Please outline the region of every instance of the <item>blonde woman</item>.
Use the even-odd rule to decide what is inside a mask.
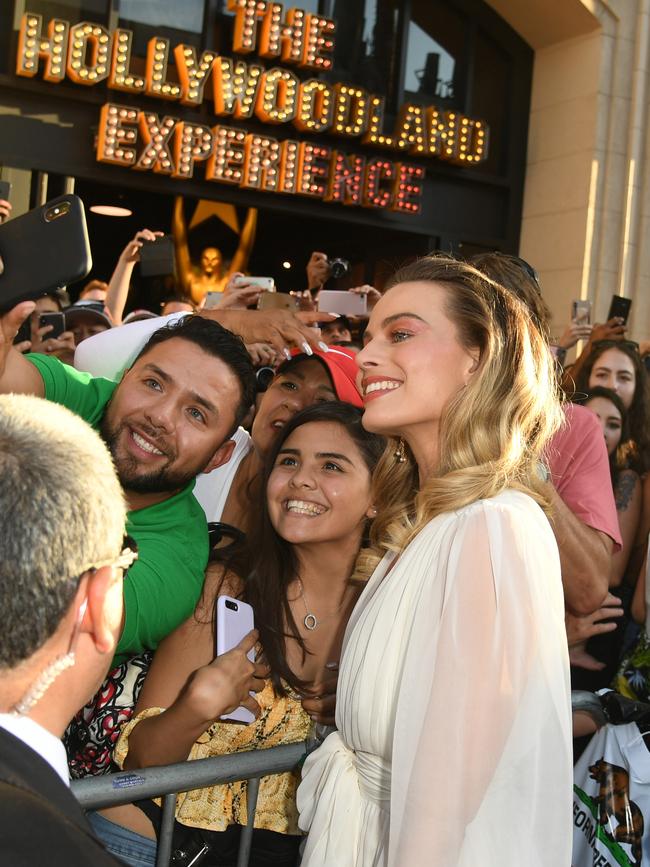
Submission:
[[[347,626],[338,684],[335,731],[306,762],[298,795],[301,827],[309,832],[302,867],[419,867],[566,867],[570,864],[572,767],[569,677],[559,556],[547,517],[539,466],[544,445],[559,423],[552,362],[544,341],[521,302],[468,265],[445,257],[427,257],[401,269],[371,315],[365,347],[358,357],[365,403],[364,427],[392,438],[376,472],[376,518],[371,537],[380,556]]]

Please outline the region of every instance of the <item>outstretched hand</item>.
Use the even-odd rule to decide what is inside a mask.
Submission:
[[[294,346],[309,354],[313,354],[313,350],[329,351],[320,338],[320,332],[303,324],[295,314],[286,310],[238,310],[217,308],[213,310],[202,310],[200,315],[218,322],[224,327],[241,336],[246,344],[262,343],[270,345],[280,357],[291,358],[290,347]]]
[[[258,639],[258,632],[254,630],[249,633],[231,650],[215,658],[212,662],[196,671],[188,685],[186,700],[196,718],[209,723],[243,705],[257,717],[260,711],[258,703],[250,696],[250,692],[260,692],[264,687],[264,681],[270,671],[265,663],[251,662],[247,655],[255,646]]]

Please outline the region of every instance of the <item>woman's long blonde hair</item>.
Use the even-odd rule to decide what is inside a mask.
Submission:
[[[399,462],[395,456],[398,440],[391,438],[374,474],[374,504],[378,511],[371,530],[372,549],[358,561],[355,578],[366,579],[386,551],[400,552],[432,518],[482,499],[494,497],[507,488],[527,492],[546,508],[539,468],[546,442],[559,427],[562,419],[553,359],[546,341],[524,304],[513,294],[466,263],[441,255],[430,255],[400,269],[389,282],[389,287],[404,283],[434,283],[446,289],[445,313],[456,327],[460,342],[467,348],[479,348],[479,367],[469,382],[447,405],[440,423],[439,465],[436,472],[420,484],[417,466],[406,447],[406,462]]]

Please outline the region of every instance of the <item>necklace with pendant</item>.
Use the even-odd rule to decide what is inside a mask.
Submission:
[[[305,610],[305,615],[303,619],[303,624],[307,630],[312,631],[316,629],[320,625],[335,616],[340,610],[340,606],[337,611],[324,618],[318,619],[314,613],[310,611],[305,595],[303,583],[300,577],[298,578],[300,593]]]

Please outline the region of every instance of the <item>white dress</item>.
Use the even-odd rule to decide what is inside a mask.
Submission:
[[[338,729],[305,762],[298,798],[301,828],[309,832],[301,867],[561,867],[571,864],[572,755],[569,671],[558,548],[545,515],[529,496],[510,491],[433,519],[393,563],[395,555],[387,555],[371,577],[354,610],[346,631],[338,685],[336,719]]]

